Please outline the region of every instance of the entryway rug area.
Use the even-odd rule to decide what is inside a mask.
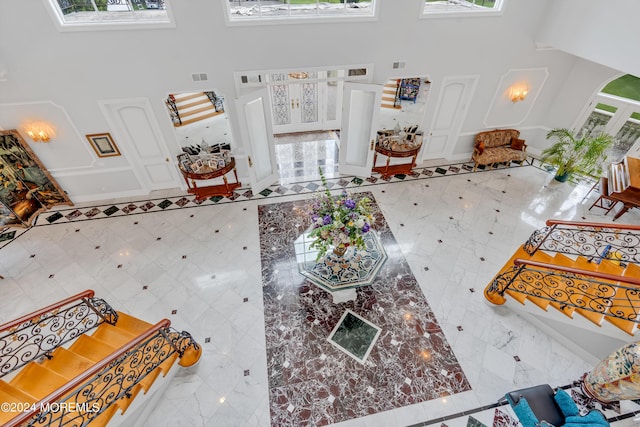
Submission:
[[[299,273],[293,243],[309,226],[310,218],[307,212],[308,200],[259,205],[259,225],[271,422],[272,426],[319,426],[331,424],[470,390],[470,385],[396,242],[372,194],[364,192],[357,194],[371,198],[375,223],[373,227],[379,234],[388,258],[371,285],[358,288],[356,300],[334,305],[331,294],[306,279]],[[382,330],[364,364],[337,348],[327,339],[347,309]]]

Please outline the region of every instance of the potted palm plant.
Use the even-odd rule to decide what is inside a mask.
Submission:
[[[590,176],[600,176],[602,173],[603,165],[608,156],[606,151],[614,144],[614,139],[610,134],[602,133],[596,135],[590,134],[584,134],[579,137],[568,129],[562,128],[557,128],[547,132],[546,139],[556,141],[553,145],[542,151],[542,155],[541,160],[554,166],[557,168],[555,179],[561,182],[565,182],[573,173],[579,173]]]

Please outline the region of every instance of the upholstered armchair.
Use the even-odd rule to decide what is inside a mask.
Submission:
[[[601,412],[595,409],[584,415],[580,415],[578,407],[568,394],[563,389],[553,390],[549,385],[545,384],[506,393],[505,397],[513,409],[523,427],[538,427],[553,426],[558,427],[562,426],[569,427],[608,427],[609,423]]]

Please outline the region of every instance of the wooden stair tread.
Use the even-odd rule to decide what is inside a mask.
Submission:
[[[176,103],[183,102],[192,99],[198,98],[203,96],[207,96],[202,92],[196,92],[198,93],[184,94],[174,94],[174,98]]]
[[[190,110],[188,111],[180,111],[179,115],[180,115],[181,119],[208,111],[212,110],[215,111],[215,107],[213,105],[209,104],[199,108]]]
[[[598,326],[601,326],[603,318],[605,317],[603,313],[586,310],[579,308],[575,308],[575,312],[576,312],[587,319],[593,323]]]
[[[619,317],[605,316],[605,320],[633,337],[637,327],[637,323],[632,321],[620,318]]]
[[[628,277],[640,278],[640,267],[636,264],[629,263],[624,270],[622,275]]]
[[[190,112],[185,110],[204,105],[208,106],[210,108],[215,108],[211,101],[206,97],[199,99],[195,101],[184,104],[180,104],[176,103],[176,107],[178,108],[180,116],[185,115]]]
[[[47,396],[54,391],[66,384],[69,379],[47,368],[36,362],[31,362],[24,366],[10,382],[12,386],[23,391],[29,395],[34,397],[39,400]]]
[[[137,337],[137,336],[122,328],[105,323],[104,323],[99,326],[91,336],[117,348],[118,348],[126,344]]]
[[[640,296],[637,291],[621,287],[616,290],[613,303],[608,311],[610,315],[606,316],[605,320],[621,329],[628,334],[633,335],[637,328],[637,324],[633,319],[637,320],[637,310],[640,309]],[[616,301],[621,301],[619,306]]]
[[[139,319],[128,314],[122,312],[118,312],[118,320],[115,326],[136,336],[138,336],[150,329],[153,325],[145,321]]]
[[[94,365],[94,362],[78,354],[61,347],[52,352],[53,357],[42,362],[42,365],[68,378],[73,378],[79,375],[89,369]]]
[[[101,361],[107,356],[115,351],[117,347],[112,346],[102,341],[87,335],[81,335],[69,348],[69,350],[82,356],[96,363]]]
[[[37,400],[33,397],[14,387],[4,381],[0,380],[0,403],[18,404],[35,403]],[[0,424],[3,425],[20,414],[16,412],[6,411],[0,411]]]
[[[223,112],[219,112],[215,111],[214,112],[200,116],[191,119],[185,120],[183,120],[181,124],[177,124],[176,127],[178,127],[190,124],[209,118],[214,117],[220,114],[223,114]]]

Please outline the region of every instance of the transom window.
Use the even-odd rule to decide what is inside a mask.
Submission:
[[[423,11],[423,16],[445,16],[454,15],[458,16],[467,14],[471,16],[481,14],[493,14],[500,13],[506,0],[425,0]]]
[[[241,22],[278,20],[319,18],[348,18],[353,17],[358,18],[371,17],[375,16],[374,7],[375,0],[257,0],[250,1],[242,0],[223,0],[227,7],[229,22]]]
[[[164,26],[171,23],[166,0],[45,0],[52,10],[61,28],[68,29],[75,27],[85,29],[104,29],[110,27],[118,27],[124,24],[128,26],[137,25],[148,27],[149,25]]]

